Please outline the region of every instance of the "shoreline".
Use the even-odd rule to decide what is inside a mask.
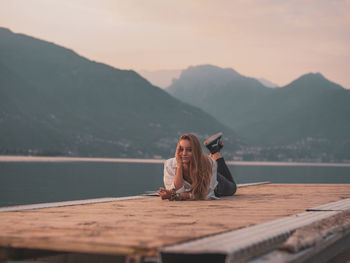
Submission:
[[[4,155],[0,155],[0,163],[3,162],[98,162],[121,163],[138,163],[161,164],[167,160],[163,159],[151,159],[129,158],[113,158],[91,157],[56,157],[34,156],[18,156]],[[245,161],[226,161],[227,165],[246,166],[304,166],[327,167],[350,167],[350,163],[324,163],[302,162],[277,162]]]

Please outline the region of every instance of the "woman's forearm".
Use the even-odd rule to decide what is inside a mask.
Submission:
[[[180,164],[177,166],[176,173],[174,181],[175,188],[176,190],[180,189],[183,185],[184,181],[183,176],[183,168],[182,164]]]

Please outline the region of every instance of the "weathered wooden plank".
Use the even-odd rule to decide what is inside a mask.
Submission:
[[[209,254],[221,256],[227,256],[223,262],[243,262],[267,252],[275,248],[288,238],[294,230],[329,217],[336,215],[339,211],[325,211],[323,212],[305,212],[252,226],[208,237],[166,247],[161,249],[162,263],[171,262],[174,255],[183,255],[182,260],[187,261],[187,255],[194,255]]]
[[[227,197],[213,201],[197,201],[171,202],[155,197],[133,200],[128,200],[84,205],[49,208],[42,209],[0,213],[0,247],[4,247],[51,250],[55,251],[104,254],[115,255],[137,255],[156,256],[158,251],[162,247],[266,222],[305,211],[305,209],[350,197],[350,185],[339,185],[266,184],[239,188],[235,196]]]

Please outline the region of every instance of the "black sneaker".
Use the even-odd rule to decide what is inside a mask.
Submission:
[[[204,143],[204,144],[208,150],[209,150],[211,154],[213,154],[220,151],[223,146],[222,142],[220,140],[223,134],[224,133],[220,132],[218,133],[217,133],[208,138]]]

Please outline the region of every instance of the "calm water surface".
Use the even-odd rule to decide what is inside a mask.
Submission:
[[[132,161],[122,162],[117,159],[106,159],[110,161],[99,159],[83,159],[74,161],[46,160],[18,160],[12,161],[0,159],[0,206],[9,206],[13,205],[75,200],[104,197],[115,197],[137,195],[149,191],[156,190],[163,185],[163,165],[161,161],[156,160],[145,163]],[[243,183],[267,181],[275,183],[350,183],[350,165],[336,166],[300,165],[286,164],[285,165],[260,163],[251,164],[239,163],[229,167],[237,183]]]

